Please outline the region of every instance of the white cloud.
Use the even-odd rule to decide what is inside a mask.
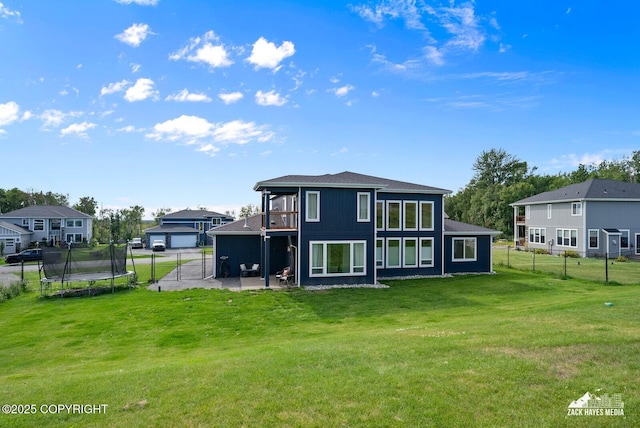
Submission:
[[[441,26],[454,37],[446,42],[445,46],[465,48],[475,51],[483,44],[486,39],[485,34],[482,28],[479,24],[479,18],[476,16],[473,3],[465,3],[457,7],[452,4],[450,7],[435,8],[427,7],[428,12],[436,17],[439,21]]]
[[[68,118],[73,118],[82,116],[85,113],[78,111],[73,111],[66,113],[56,109],[47,109],[37,117],[43,122],[43,126],[45,129],[49,128],[53,128],[61,126],[64,121]]]
[[[158,94],[158,90],[154,90],[154,84],[153,80],[146,78],[139,78],[133,86],[129,87],[125,93],[124,99],[130,102],[142,101],[148,98],[157,98]]]
[[[174,101],[183,102],[187,101],[192,102],[210,102],[211,98],[205,94],[201,93],[190,93],[187,89],[183,89],[183,90],[176,94],[170,95],[166,97],[165,101]]]
[[[341,97],[345,96],[351,91],[355,89],[354,85],[349,84],[338,88],[335,88],[331,90],[337,97]]]
[[[443,52],[434,46],[425,46],[423,50],[425,58],[429,60],[433,64],[439,66],[444,65]]]
[[[233,92],[231,93],[220,93],[218,96],[224,103],[228,105],[236,102],[243,98],[243,94],[240,92]]]
[[[201,117],[183,115],[177,118],[160,123],[155,125],[152,132],[146,134],[146,138],[160,141],[164,140],[199,146],[197,150],[214,156],[219,149],[221,144],[244,144],[254,141],[264,142],[273,139],[273,134],[266,125],[257,125],[253,122],[247,122],[240,120],[214,124]]]
[[[137,47],[146,39],[148,35],[153,34],[150,30],[149,24],[139,24],[135,23],[121,33],[114,36],[118,40],[133,47]]]
[[[114,0],[117,2],[123,4],[135,4],[143,6],[156,6],[158,2],[158,0]]]
[[[254,65],[256,69],[263,68],[277,69],[281,61],[288,57],[292,56],[295,52],[295,48],[293,43],[289,41],[285,41],[278,47],[272,42],[268,42],[264,37],[260,37],[253,45],[251,55],[245,60]]]
[[[8,125],[18,120],[19,116],[19,111],[20,109],[18,104],[12,101],[4,104],[0,104],[0,126]]]
[[[62,129],[60,133],[61,136],[69,135],[74,134],[80,137],[87,137],[87,131],[96,127],[96,123],[84,122],[80,123],[72,124],[67,127]]]
[[[136,128],[132,125],[130,125],[117,129],[118,132],[126,132],[124,133],[139,132],[144,130],[140,128]]]
[[[225,46],[219,42],[219,36],[218,38],[212,30],[199,37],[191,38],[187,46],[174,53],[169,56],[170,59],[176,61],[182,59],[192,62],[208,64],[211,68],[217,68],[230,66],[233,62],[229,57]],[[215,46],[212,42],[218,43]]]
[[[101,88],[100,96],[111,94],[122,91],[124,90],[126,86],[128,86],[130,82],[126,80],[121,80],[123,81],[108,84],[107,86]]]
[[[364,5],[356,6],[350,8],[361,16],[360,17],[375,24],[381,29],[384,25],[385,18],[395,19],[399,18],[403,19],[407,28],[418,30],[425,30],[426,28],[421,21],[421,12],[417,6],[415,0],[391,0],[387,1],[383,1],[373,7]]]
[[[3,5],[3,3],[0,3],[0,17],[6,19],[10,19],[8,18],[14,17],[18,23],[22,23],[20,12],[11,10]]]
[[[30,111],[25,111],[22,116],[20,120],[23,121],[31,119],[33,116],[32,112]]]
[[[277,93],[273,90],[268,92],[264,92],[260,90],[258,90],[255,95],[255,99],[256,103],[262,106],[281,106],[287,103],[288,100],[284,97],[282,97]]]
[[[136,73],[140,70],[142,66],[140,64],[134,63],[132,63],[130,64],[132,73]]]

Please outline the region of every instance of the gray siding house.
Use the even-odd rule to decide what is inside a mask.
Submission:
[[[5,241],[5,253],[8,253],[11,245],[16,252],[29,247],[33,243],[37,242],[41,244],[54,245],[70,242],[74,243],[89,242],[92,237],[93,217],[69,207],[63,206],[33,205],[0,215],[0,240]]]
[[[200,245],[211,244],[211,238],[206,234],[209,230],[233,221],[233,217],[215,212],[201,209],[195,210],[187,209],[171,213],[160,218],[160,225],[145,229],[145,239],[147,248],[151,248],[151,243],[155,240],[162,240],[165,244],[167,248],[194,248]]]
[[[603,179],[592,179],[587,181],[529,197],[510,204],[514,210],[515,245],[537,249],[545,249],[554,254],[560,254],[568,250],[575,251],[584,257],[606,256],[611,257],[640,255],[640,184]]]

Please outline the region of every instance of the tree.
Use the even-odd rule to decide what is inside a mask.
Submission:
[[[98,206],[97,201],[92,197],[86,196],[80,198],[78,202],[72,207],[75,209],[91,216],[95,216]]]
[[[490,149],[492,150],[482,152],[474,163],[472,169],[476,172],[471,182],[474,186],[483,187],[489,187],[495,185],[509,185],[520,181],[526,177],[529,173],[527,163],[519,160],[514,156],[501,149]]]
[[[172,211],[171,208],[160,208],[153,212],[152,211],[152,215],[156,224],[160,224],[160,218],[168,214]]]
[[[261,211],[259,207],[250,203],[251,204],[241,207],[239,217],[242,218],[248,217],[257,214],[259,214]]]

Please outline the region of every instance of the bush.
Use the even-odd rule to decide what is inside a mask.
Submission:
[[[580,256],[578,252],[577,251],[569,250],[567,252],[566,250],[563,254],[564,257],[573,258],[579,258]]]
[[[545,249],[540,248],[536,248],[534,251],[535,254],[541,254],[548,255],[549,253],[549,251]]]
[[[629,259],[625,256],[624,256],[621,255],[616,258],[616,261],[621,262],[627,262]]]
[[[10,283],[8,286],[0,286],[0,303],[10,299],[14,298],[18,296],[22,293],[28,292],[28,283],[25,279],[25,281],[19,281]]]

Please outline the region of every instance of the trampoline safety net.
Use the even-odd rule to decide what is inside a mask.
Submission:
[[[63,247],[42,247],[42,255],[43,269],[46,278],[53,279],[73,278],[75,276],[93,276],[90,274],[102,274],[100,276],[114,277],[127,274],[126,268],[127,244],[112,244],[102,248],[94,248],[77,246]]]

